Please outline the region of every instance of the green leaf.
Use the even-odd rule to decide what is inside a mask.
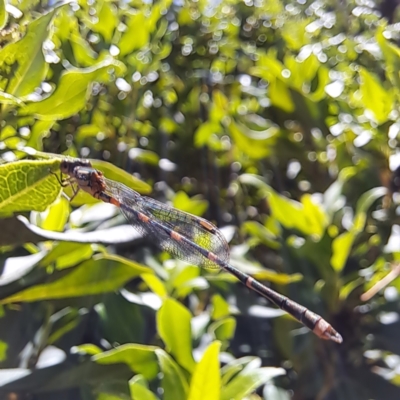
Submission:
[[[328,218],[319,205],[313,203],[310,195],[304,195],[301,200],[301,203],[287,198],[279,194],[268,185],[258,176],[250,174],[244,174],[239,177],[242,183],[254,186],[258,188],[262,191],[262,195],[268,195],[268,202],[272,212],[272,216],[281,223],[284,227],[296,229],[305,234],[310,235],[314,235],[318,238],[322,235],[328,222]]]
[[[242,371],[237,375],[222,389],[221,400],[241,400],[250,394],[254,390],[277,376],[285,374],[285,370],[282,368],[264,367],[266,368],[259,368],[254,370],[246,369]]]
[[[229,315],[230,315],[229,305],[225,300],[223,297],[218,294],[217,294],[212,297],[212,301],[211,301],[213,306],[212,317],[215,320],[225,317]]]
[[[108,79],[108,74],[112,68],[116,70],[116,75],[122,74],[126,69],[123,64],[112,59],[107,59],[91,67],[83,69],[72,69],[64,73],[61,77],[55,90],[50,96],[43,100],[36,102],[27,103],[20,111],[20,115],[34,115],[36,118],[45,120],[64,119],[69,117],[77,113],[84,108],[91,93],[91,88],[90,84],[94,81],[106,82]]]
[[[215,322],[210,325],[209,330],[211,332],[214,334],[215,338],[223,342],[228,341],[232,339],[234,335],[236,327],[236,322],[235,318],[231,317],[229,317]]]
[[[46,284],[37,285],[22,291],[6,298],[1,301],[2,304],[17,302],[30,302],[42,300],[67,298],[92,295],[109,292],[119,289],[127,282],[133,278],[139,276],[143,273],[151,273],[150,269],[134,262],[117,256],[101,255],[95,258],[85,261],[75,268],[69,273],[56,281]]]
[[[350,231],[342,234],[335,238],[332,243],[332,251],[331,264],[334,270],[338,272],[342,271],[348,258],[351,249],[355,238],[355,231]]]
[[[219,364],[219,358],[220,342],[212,342],[206,350],[200,362],[197,364],[191,379],[188,400],[201,400],[205,399],[210,400],[220,400],[220,390],[221,382]]]
[[[59,242],[54,244],[53,247],[40,262],[41,267],[46,267],[55,262],[56,269],[60,270],[66,268],[74,266],[83,261],[92,257],[93,253],[93,248],[91,244],[85,244],[73,242]]]
[[[210,139],[213,135],[222,133],[222,128],[220,124],[213,121],[206,121],[199,126],[195,133],[194,138],[194,142],[196,147],[200,147],[205,145],[208,144]]]
[[[8,14],[6,10],[6,5],[5,0],[0,0],[0,29],[3,29],[4,27],[7,23],[8,18]]]
[[[292,98],[290,91],[286,84],[279,78],[273,80],[270,84],[269,91],[269,95],[271,102],[271,104],[285,111],[285,112],[290,113],[295,110],[295,105]]]
[[[24,160],[12,163],[0,165],[0,214],[22,211],[29,211],[34,210],[39,211],[43,211],[51,204],[55,201],[61,190],[61,186],[49,171],[59,167],[59,160]]]
[[[98,19],[96,24],[91,24],[91,29],[96,32],[100,33],[103,37],[106,43],[110,43],[112,39],[113,33],[119,22],[118,15],[118,10],[112,2],[106,1],[98,2],[99,6]]]
[[[7,358],[7,353],[8,347],[9,347],[7,343],[1,340],[0,341],[0,362],[2,362],[6,360]]]
[[[155,352],[159,362],[162,373],[163,371],[162,386],[164,391],[163,396],[163,400],[169,400],[186,399],[189,389],[188,384],[181,369],[176,363],[165,351],[161,349],[157,349]]]
[[[252,275],[255,279],[260,280],[264,280],[280,285],[288,285],[288,284],[300,281],[303,279],[303,275],[299,273],[289,274],[281,273],[271,270],[261,270],[253,273]]]
[[[17,104],[21,104],[24,102],[18,98],[10,94],[0,91],[0,103],[5,104],[13,104],[13,105]]]
[[[48,65],[45,61],[42,49],[43,43],[48,38],[50,24],[56,11],[54,10],[38,18],[29,24],[25,35],[21,40],[7,45],[0,51],[0,67],[2,76],[11,76],[8,80],[4,79],[0,89],[16,97],[23,97],[33,92],[42,82],[48,70]]]
[[[90,159],[90,161],[93,167],[100,170],[108,179],[116,181],[120,183],[124,184],[134,190],[142,194],[149,194],[152,190],[151,186],[129,173],[123,170],[108,162],[100,160]]]
[[[173,299],[166,299],[164,303],[157,313],[157,331],[169,350],[174,356],[180,365],[184,367],[188,371],[192,372],[194,368],[195,364],[192,353],[191,318],[190,312],[180,303]]]
[[[143,280],[148,286],[152,292],[163,298],[167,296],[167,292],[166,288],[164,284],[156,275],[152,274],[143,274],[142,277]]]
[[[140,375],[135,375],[129,382],[129,386],[132,400],[157,400],[157,398],[148,388],[146,384],[146,382],[143,382],[144,378]]]
[[[182,191],[178,191],[173,200],[173,207],[177,208],[188,213],[193,214],[198,216],[202,216],[206,211],[209,203],[205,200],[193,198],[189,198],[187,194]]]
[[[60,232],[64,230],[64,228],[69,216],[70,206],[68,200],[63,197],[58,197],[54,203],[50,205],[44,213],[43,220],[44,221],[40,224],[40,228],[52,231],[56,231]]]
[[[147,20],[143,12],[139,12],[136,14],[131,16],[129,20],[127,29],[122,36],[119,42],[119,47],[121,56],[129,54],[138,49],[144,48],[149,42],[150,38],[150,32],[149,32]]]
[[[250,130],[244,127],[240,128],[236,123],[232,121],[229,126],[229,131],[238,149],[250,157],[256,160],[264,158],[270,154],[275,143],[278,130],[274,128],[269,129],[265,134],[261,133],[258,138],[254,135],[250,135]]]
[[[142,374],[146,379],[150,380],[154,378],[158,372],[158,368],[156,355],[157,347],[138,344],[128,344],[119,346],[116,348],[93,356],[92,360],[99,364],[105,365],[122,363],[127,364],[134,373]]]
[[[362,97],[362,102],[365,107],[372,112],[378,124],[382,124],[388,120],[389,114],[393,108],[394,102],[392,94],[386,90],[374,75],[370,73],[364,68],[360,68],[361,85],[360,89]]]

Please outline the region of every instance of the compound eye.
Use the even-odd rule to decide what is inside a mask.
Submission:
[[[61,172],[65,174],[69,173],[68,172],[68,163],[64,160],[65,161],[61,161],[60,168]]]

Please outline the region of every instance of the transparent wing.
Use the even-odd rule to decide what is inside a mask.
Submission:
[[[225,239],[219,230],[209,222],[205,220],[170,207],[150,198],[140,196],[137,192],[123,185],[116,182],[105,179],[106,187],[106,193],[117,199],[121,204],[120,209],[130,224],[144,236],[151,238],[159,247],[174,256],[180,259],[190,263],[209,268],[215,268],[216,264],[198,251],[187,242],[174,240],[160,225],[162,225],[180,234],[204,249],[214,253],[223,261],[229,262],[229,247]],[[154,223],[141,221],[138,217],[138,211],[149,217]]]

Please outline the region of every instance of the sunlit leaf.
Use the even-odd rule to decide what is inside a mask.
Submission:
[[[212,316],[213,319],[219,319],[227,316],[230,315],[229,305],[225,300],[223,297],[218,294],[217,294],[212,297],[212,303],[213,307]]]
[[[115,256],[106,256],[102,255],[82,263],[68,274],[53,282],[37,285],[24,290],[6,298],[0,302],[4,304],[16,302],[30,302],[48,299],[57,299],[91,295],[113,291],[121,287],[131,279],[138,276],[143,273],[150,273],[150,269],[132,261]]]
[[[234,335],[236,327],[236,322],[235,318],[231,317],[228,317],[223,319],[216,321],[210,325],[209,330],[210,332],[214,334],[215,338],[223,342],[228,341],[232,339]]]
[[[202,400],[207,398],[207,400],[220,400],[220,387],[221,383],[219,365],[219,356],[220,342],[213,342],[204,353],[202,358],[196,366],[191,379],[188,400]]]
[[[124,33],[121,38],[119,42],[119,48],[122,56],[130,53],[138,49],[144,48],[144,46],[148,44],[150,39],[150,34],[148,25],[147,20],[143,12],[139,12],[135,14],[130,16],[126,31]]]
[[[85,69],[72,69],[64,73],[61,77],[55,90],[50,96],[43,100],[29,103],[22,107],[20,113],[22,115],[33,115],[37,118],[46,120],[63,119],[71,116],[83,109],[90,94],[90,84],[94,81],[106,81],[111,68],[115,69],[118,74],[122,73],[125,68],[123,64],[112,59],[108,59]]]
[[[140,375],[135,375],[129,382],[129,386],[132,400],[157,400],[157,397],[149,390],[147,386],[143,381],[143,377]]]
[[[254,370],[243,370],[225,386],[223,387],[221,395],[221,400],[241,400],[248,395],[255,389],[261,385],[269,381],[275,377],[285,374],[285,370],[282,368],[278,368],[267,367],[263,368],[259,368]]]
[[[40,226],[44,229],[54,231],[63,231],[65,224],[67,221],[69,216],[70,206],[68,200],[63,197],[59,197],[54,203],[49,206],[45,213],[47,215],[43,216],[43,220]]]
[[[362,96],[362,101],[365,107],[372,112],[377,123],[381,124],[387,121],[390,113],[393,108],[393,98],[391,93],[382,86],[378,79],[365,69],[360,67],[361,84],[360,88]]]
[[[6,4],[5,0],[0,0],[0,29],[3,29],[7,22],[8,18],[8,14],[6,10]]]
[[[331,265],[335,271],[340,272],[344,267],[348,257],[354,241],[355,237],[355,232],[350,231],[342,234],[336,238],[334,240],[332,244],[332,250]]]
[[[158,372],[158,368],[156,355],[157,347],[138,344],[127,344],[119,346],[116,348],[93,356],[92,358],[96,363],[104,365],[109,364],[126,363],[134,373],[142,374],[147,379],[153,379]]]
[[[96,32],[100,33],[104,38],[107,43],[110,43],[115,29],[117,26],[119,21],[118,19],[117,10],[115,6],[112,2],[106,1],[102,1],[104,2],[99,2],[100,9],[98,13],[98,18],[96,24],[92,24],[91,29]]]
[[[49,205],[53,203],[59,194],[61,188],[54,176],[50,174],[50,170],[56,168],[59,164],[59,160],[44,160],[40,161],[32,160],[25,160],[21,161],[0,165],[0,213],[5,213],[34,210],[39,211],[44,211]]]
[[[282,80],[278,79],[274,79],[270,85],[269,91],[269,95],[271,102],[271,104],[283,110],[288,113],[293,112],[295,107],[290,91],[288,87]]]
[[[269,136],[262,137],[259,139],[254,138],[246,134],[236,123],[232,121],[229,126],[229,130],[232,137],[238,149],[246,154],[250,157],[256,159],[260,159],[265,157],[271,152],[273,144],[275,143],[277,131],[275,130],[271,130],[271,134]],[[244,131],[246,129],[243,127]]]
[[[46,74],[48,69],[48,65],[45,61],[42,47],[49,34],[49,26],[57,10],[54,10],[41,16],[29,24],[25,35],[21,40],[7,45],[0,50],[0,68],[3,76],[12,69],[13,73],[8,81],[4,78],[1,85],[2,90],[16,97],[21,97],[29,94],[39,87]]]
[[[163,396],[163,400],[170,400],[183,399],[187,398],[187,396],[189,389],[188,384],[183,372],[175,361],[164,350],[158,349],[155,352],[159,362],[161,371],[163,372],[162,383],[162,387],[164,391]]]
[[[166,297],[167,293],[166,289],[163,283],[156,275],[152,274],[142,274],[142,279],[144,280],[151,290],[154,293],[161,297]]]
[[[159,334],[169,350],[174,356],[180,365],[189,371],[193,371],[195,364],[192,353],[192,341],[190,321],[191,321],[191,314],[186,308],[174,299],[166,299],[163,305],[157,313],[157,328]]]

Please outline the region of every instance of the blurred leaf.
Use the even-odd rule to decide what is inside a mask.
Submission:
[[[245,133],[246,128],[242,127],[242,130],[235,122],[231,121],[229,125],[229,130],[232,137],[239,150],[243,152],[250,157],[256,159],[260,159],[265,157],[271,153],[272,147],[275,142],[276,138],[277,130],[273,128],[269,129],[263,133],[259,135],[259,138],[253,137]]]
[[[340,272],[344,267],[350,253],[354,241],[357,235],[364,230],[366,219],[366,212],[377,199],[384,196],[387,192],[387,189],[383,187],[377,187],[365,192],[360,198],[357,203],[357,210],[353,221],[353,225],[350,231],[344,233],[334,239],[332,243],[332,251],[331,264],[335,271]]]
[[[384,89],[380,82],[369,72],[361,67],[359,72],[361,79],[361,84],[360,88],[361,92],[363,105],[374,114],[375,119],[378,124],[382,124],[388,120],[389,114],[393,108],[393,98],[391,93]]]
[[[249,174],[242,174],[239,179],[242,183],[254,186],[262,190],[263,194],[268,195],[268,202],[272,212],[272,216],[278,220],[284,227],[296,229],[305,234],[310,235],[315,235],[319,237],[322,235],[328,220],[321,207],[313,202],[310,196],[304,195],[301,203],[295,201],[287,198],[279,194],[263,181],[260,177]]]
[[[165,351],[161,349],[157,349],[155,352],[159,362],[161,371],[163,372],[162,383],[162,387],[164,391],[163,396],[163,400],[172,400],[183,399],[187,398],[187,396],[189,389],[188,384],[185,378],[183,373],[180,368],[176,363]]]
[[[95,243],[112,244],[127,243],[138,240],[142,236],[130,225],[123,225],[104,229],[100,229],[90,232],[83,232],[79,230],[73,229],[63,232],[46,231],[29,222],[25,217],[19,216],[17,218],[19,224],[18,227],[13,228],[18,234],[14,237],[9,238],[0,236],[0,243],[7,244],[24,243],[24,237],[35,243],[45,240],[53,240],[66,241],[78,243]],[[12,224],[15,220],[11,218],[6,219]],[[21,230],[27,228],[31,231],[31,234],[25,231]],[[22,236],[19,236],[20,231]]]
[[[8,344],[3,341],[0,340],[0,361],[2,361],[6,360],[7,354]]]
[[[92,257],[93,253],[93,248],[91,244],[85,244],[70,242],[60,242],[54,244],[52,248],[41,261],[40,264],[41,266],[46,267],[55,262],[56,269],[60,270],[66,268],[74,266],[83,261]]]
[[[299,273],[291,274],[291,275],[283,273],[278,273],[274,271],[270,270],[262,270],[252,273],[253,277],[258,280],[264,280],[280,285],[285,285],[296,282],[303,280],[303,275]]]
[[[212,313],[212,319],[216,320],[230,315],[229,305],[225,300],[223,297],[218,294],[217,294],[212,297],[212,304],[213,308]]]
[[[59,161],[55,160],[38,161],[32,160],[25,160],[12,163],[0,165],[0,212],[2,214],[20,211],[28,211],[32,210],[43,211],[56,199],[60,192],[60,185],[50,172],[55,166],[59,165]]]
[[[258,387],[278,376],[285,374],[285,370],[282,368],[265,367],[252,370],[244,370],[240,372],[228,383],[223,387],[221,395],[221,400],[241,400]]]
[[[0,103],[5,104],[11,104],[15,105],[24,103],[20,99],[10,94],[0,91]]]
[[[165,287],[163,283],[156,275],[152,274],[143,274],[142,277],[143,281],[148,285],[152,292],[163,298],[167,296],[167,292]]]
[[[143,378],[139,375],[135,375],[129,382],[129,384],[132,400],[157,400],[157,398],[148,388],[143,382]]]
[[[174,299],[166,299],[157,314],[157,331],[169,350],[177,360],[179,364],[189,371],[193,371],[195,364],[192,353],[192,342],[190,320],[191,322],[191,314],[186,308]]]
[[[137,49],[141,49],[148,45],[150,40],[150,35],[148,23],[147,19],[142,11],[140,11],[135,14],[130,16],[129,20],[127,24],[127,28],[121,38],[119,42],[119,47],[121,56],[131,53]]]
[[[217,135],[222,133],[222,128],[220,124],[213,121],[206,121],[199,126],[195,133],[194,142],[196,147],[200,147],[205,145],[208,144],[213,135]]]
[[[202,400],[206,398],[208,400],[220,400],[220,387],[221,383],[219,365],[219,356],[220,342],[214,342],[208,346],[208,347],[204,353],[202,358],[196,366],[191,379],[188,400]]]
[[[29,103],[22,107],[20,113],[22,115],[34,115],[36,118],[45,120],[64,119],[73,115],[81,110],[85,107],[91,89],[90,84],[94,81],[106,81],[110,69],[115,69],[117,75],[122,74],[125,69],[123,64],[112,59],[108,59],[86,69],[72,69],[63,73],[55,90],[50,96],[43,100]]]
[[[261,243],[273,249],[278,249],[281,245],[276,235],[267,228],[258,222],[254,221],[246,221],[242,224],[242,228],[244,232],[249,234],[252,236],[249,242],[249,246],[253,247]]]
[[[0,29],[3,29],[4,27],[7,23],[8,18],[8,14],[6,10],[6,5],[5,0],[0,0]]]
[[[151,270],[134,262],[115,256],[106,256],[102,255],[82,263],[65,276],[51,283],[37,285],[22,291],[6,298],[1,301],[2,304],[17,302],[29,302],[47,299],[57,299],[91,295],[113,291],[123,286],[127,281],[144,273],[149,273]]]
[[[89,161],[92,163],[93,167],[102,171],[107,178],[118,182],[124,184],[134,190],[142,194],[149,194],[152,190],[151,186],[125,171],[121,169],[106,161],[90,159]]]
[[[63,231],[65,225],[67,221],[69,216],[70,206],[68,201],[63,197],[58,197],[55,202],[48,207],[45,213],[46,214],[42,223],[41,224],[41,228],[52,231],[59,231],[59,232]]]
[[[137,344],[127,344],[116,347],[117,348],[92,356],[92,360],[99,364],[105,365],[106,364],[114,364],[123,363],[127,364],[132,371],[142,375],[149,380],[154,378],[158,372],[157,360],[156,355],[157,347]]]
[[[98,4],[99,9],[97,23],[91,25],[91,29],[96,32],[100,33],[104,38],[106,43],[110,43],[113,35],[113,33],[119,22],[117,14],[117,10],[115,6],[112,2],[106,1],[99,1]]]
[[[1,84],[1,89],[6,92],[16,97],[21,97],[29,94],[39,87],[46,74],[48,69],[48,65],[45,61],[42,49],[43,43],[47,38],[50,24],[57,10],[53,10],[47,14],[41,16],[32,22],[29,23],[24,37],[18,41],[7,45],[0,50],[0,68],[3,76],[7,76],[11,69],[13,72],[8,80],[4,78]]]
[[[350,231],[342,234],[335,238],[332,243],[332,251],[331,264],[334,270],[338,272],[342,271],[344,267],[353,244],[355,237],[355,231]]]
[[[292,98],[290,91],[285,83],[280,79],[275,79],[270,83],[269,94],[271,100],[271,104],[283,110],[288,113],[292,113],[295,109],[295,105]]]
[[[197,216],[201,216],[206,212],[208,205],[208,201],[194,198],[189,198],[187,194],[182,191],[178,191],[173,200],[173,207],[177,208],[181,210]]]
[[[235,333],[236,326],[236,322],[235,318],[231,317],[226,317],[228,318],[221,319],[212,323],[209,328],[209,332],[213,333],[216,339],[217,339],[223,342],[228,341],[232,339]]]

